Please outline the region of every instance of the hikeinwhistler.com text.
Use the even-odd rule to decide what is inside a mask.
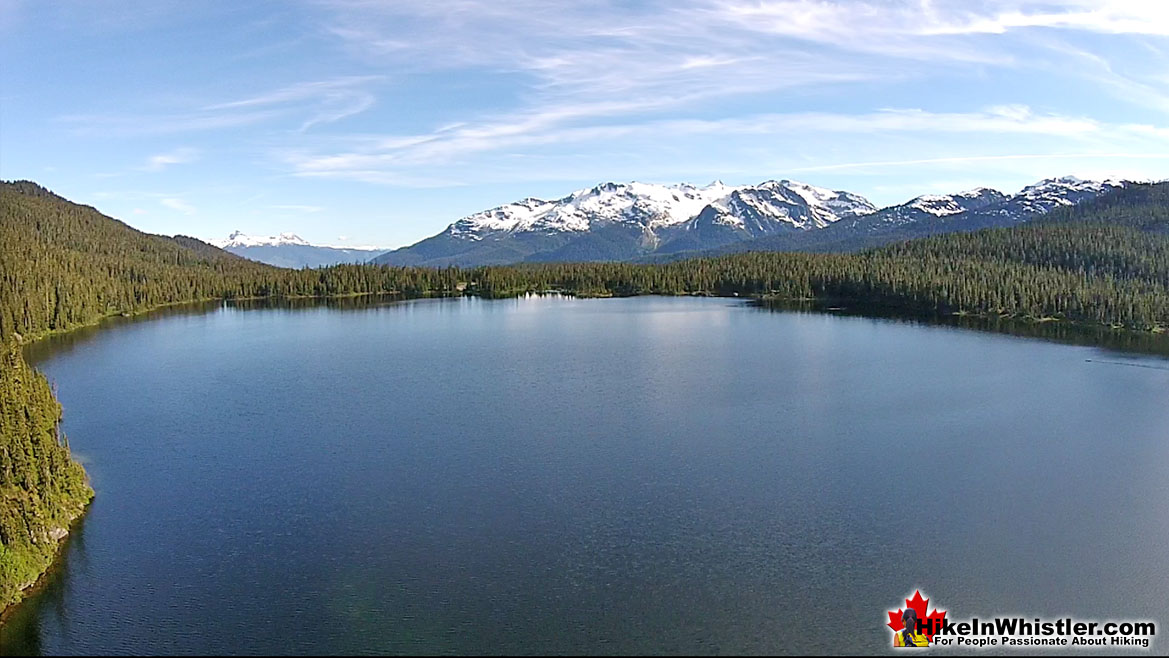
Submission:
[[[986,648],[1082,647],[1149,648],[1156,634],[1156,623],[1151,621],[1078,621],[1071,618],[1056,619],[1027,619],[1020,617],[997,617],[990,620],[973,619],[964,621],[944,619],[919,620],[918,625],[924,632],[933,634],[933,645],[941,647]]]

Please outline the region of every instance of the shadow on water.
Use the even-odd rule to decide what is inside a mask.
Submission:
[[[837,305],[832,302],[763,300],[752,302],[757,307],[776,312],[796,312],[872,318],[909,324],[944,326],[1047,340],[1062,343],[1095,347],[1111,351],[1155,355],[1169,358],[1169,334],[1157,334],[1062,322],[1036,322],[1009,318],[951,315],[910,315],[903,310],[857,305]],[[247,311],[260,310],[303,310],[323,308],[338,311],[361,311],[416,299],[408,296],[387,294],[329,298],[220,300],[176,305],[133,316],[112,316],[96,324],[36,341],[25,347],[25,360],[34,365],[50,356],[69,352],[93,339],[100,332],[113,327],[185,316],[196,316],[224,309]]]
[[[30,343],[24,350],[25,360],[34,365],[50,356],[68,353],[92,340],[100,333],[112,328],[141,323],[188,316],[197,316],[225,309],[248,311],[257,310],[299,310],[321,308],[342,311],[359,311],[404,301],[411,298],[400,295],[388,294],[325,298],[218,300],[171,305],[138,315],[108,317],[93,325],[82,327]]]
[[[1134,353],[1169,357],[1169,335],[1055,321],[1039,322],[1008,318],[952,315],[948,314],[907,316],[904,311],[858,306],[837,306],[830,303],[810,301],[784,301],[767,300],[754,303],[760,308],[775,312],[793,312],[815,314],[826,314],[850,317],[876,318],[885,321],[930,326],[942,326],[1044,340],[1066,344],[1088,346],[1121,353]]]
[[[45,627],[53,626],[52,636],[68,635],[70,622],[66,599],[69,589],[69,576],[79,570],[84,573],[87,560],[84,535],[86,516],[76,522],[61,548],[60,555],[38,583],[22,602],[8,611],[0,627],[0,656],[34,656],[43,655],[46,649],[42,644],[42,637],[46,635]]]

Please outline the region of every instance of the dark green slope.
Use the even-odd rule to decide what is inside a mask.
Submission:
[[[1080,204],[1055,210],[1035,220],[1032,224],[1090,223],[1130,227],[1148,232],[1165,234],[1169,233],[1169,181],[1151,184],[1130,184],[1127,188],[1103,195]]]
[[[643,228],[637,224],[614,223],[607,226],[591,230],[580,234],[567,236],[567,242],[558,248],[534,253],[526,258],[526,262],[594,262],[632,259],[643,254],[647,251],[648,238]]]
[[[57,431],[62,412],[45,378],[27,366],[21,354],[21,343],[41,335],[89,323],[109,314],[138,311],[161,304],[209,295],[229,276],[251,276],[258,271],[254,265],[192,239],[145,235],[88,207],[74,204],[29,181],[0,184],[0,392],[0,602],[0,609],[20,598],[21,590],[33,582],[50,564],[59,540],[92,496],[81,467],[70,458],[67,440]]]
[[[46,379],[26,365],[17,346],[7,345],[0,357],[0,610],[19,599],[23,588],[31,585],[50,564],[60,539],[70,524],[82,511],[92,495],[82,468],[71,459],[66,441],[58,432],[61,410]]]
[[[80,466],[70,459],[66,441],[56,433],[61,412],[47,381],[23,362],[21,344],[47,334],[89,324],[111,315],[140,312],[167,304],[214,298],[339,295],[357,293],[397,292],[407,294],[454,290],[458,276],[453,271],[353,266],[338,266],[321,270],[282,270],[237,257],[193,238],[156,236],[142,233],[87,206],[71,203],[34,183],[25,181],[0,184],[0,501],[0,609],[20,598],[21,590],[48,567],[60,536],[92,496]]]

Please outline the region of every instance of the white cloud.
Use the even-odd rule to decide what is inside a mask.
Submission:
[[[971,155],[915,159],[872,161],[840,163],[791,169],[795,173],[804,173],[852,170],[856,171],[886,169],[892,167],[917,167],[923,165],[960,165],[1014,161],[1047,161],[1053,163],[1064,163],[1083,160],[1169,160],[1169,153],[1125,152],[1096,152],[1078,153],[1063,153]],[[1116,176],[1115,172],[1104,175],[1084,176],[1088,178],[1104,178]],[[1095,171],[1105,171],[1114,172],[1114,169],[1096,169]],[[1047,175],[1055,175],[1054,171]]]
[[[382,80],[383,76],[342,76],[333,79],[298,83],[242,99],[208,104],[194,109],[182,108],[170,113],[134,115],[97,115],[77,114],[57,117],[79,134],[110,136],[152,135],[237,128],[277,120],[295,121],[300,133],[317,124],[332,123],[365,111],[375,104],[377,98],[368,88]],[[171,163],[163,161],[158,168]]]
[[[737,17],[732,10],[713,2],[626,4],[610,3],[430,3],[409,1],[379,4],[356,1],[336,0],[322,3],[328,10],[326,31],[372,65],[407,71],[457,69],[522,76],[519,82],[531,92],[524,99],[535,113],[550,105],[581,105],[587,100],[629,103],[635,112],[647,105],[660,109],[687,105],[704,98],[760,93],[799,86],[902,76],[851,52],[812,52],[802,41],[780,39]],[[965,46],[963,59],[987,57]],[[938,46],[953,50],[952,39],[938,40]]]
[[[603,0],[588,3],[502,2],[431,2],[419,0],[374,3],[363,0],[323,0],[325,32],[372,63],[410,70],[460,68],[530,75],[534,100],[619,94],[635,98],[685,86],[690,97],[757,92],[845,79],[890,79],[951,63],[1019,66],[1027,63],[1005,42],[993,36],[1034,29],[1153,35],[1169,35],[1169,4],[1163,0],[1063,1],[953,0],[693,0],[682,2],[653,1],[635,4]]]
[[[1157,35],[1168,25],[1169,1],[991,0],[975,3],[959,0],[714,0],[564,3],[521,1],[487,3],[460,0],[437,4],[421,0],[376,3],[365,0],[318,0],[325,32],[370,65],[406,71],[462,70],[507,77],[520,103],[513,111],[487,114],[467,108],[457,120],[425,133],[384,135],[363,141],[283,148],[280,158],[297,175],[401,184],[408,180],[434,182],[421,168],[448,165],[441,178],[470,181],[482,177],[477,156],[527,157],[552,144],[608,144],[620,139],[681,139],[723,130],[743,134],[778,134],[786,130],[832,133],[972,133],[1065,136],[1085,141],[1105,132],[1097,118],[1038,111],[1015,101],[978,111],[895,110],[869,113],[811,112],[743,115],[737,107],[711,117],[710,106],[728,102],[758,108],[760,98],[782,100],[803,90],[867,89],[929,78],[953,81],[981,70],[1026,68],[1084,79],[1094,89],[1151,107],[1169,97],[1165,83],[1116,74],[1103,54],[1086,67],[1067,66],[1066,47],[1051,34],[1085,32]],[[924,107],[933,103],[930,88],[919,88]],[[1151,66],[1149,76],[1163,75],[1164,67]]]
[[[298,83],[249,98],[207,106],[205,111],[215,111],[264,106],[304,105],[311,114],[301,123],[300,130],[304,131],[316,124],[329,123],[363,112],[375,104],[376,98],[366,87],[382,80],[383,76],[345,76],[329,80]]]
[[[416,136],[366,136],[356,149],[329,152],[291,151],[279,155],[296,175],[405,185],[428,168],[440,169],[458,164],[473,156],[494,157],[506,152],[528,152],[546,146],[591,145],[623,141],[633,143],[683,143],[698,137],[720,137],[729,140],[806,135],[854,134],[872,138],[900,134],[936,136],[952,134],[1018,135],[1060,137],[1082,141],[1120,134],[1158,136],[1155,128],[1148,126],[1105,126],[1092,119],[1035,113],[1025,105],[992,107],[980,112],[958,113],[936,113],[918,109],[888,109],[862,114],[822,113],[767,114],[715,120],[671,119],[636,123],[575,126],[564,123],[578,114],[566,108],[543,115],[507,117],[481,125],[473,124]],[[424,187],[435,182],[424,178]],[[353,147],[353,139],[342,145]]]
[[[1056,28],[1114,34],[1154,35],[1169,36],[1169,4],[1161,0],[1121,0],[1067,1],[1063,2],[1024,2],[980,15],[969,15],[962,20],[928,26],[922,33],[942,35],[981,33],[1001,34],[1011,30],[1027,28]]]
[[[167,134],[230,129],[252,125],[279,117],[282,113],[272,110],[215,114],[183,112],[168,114],[144,115],[76,114],[59,116],[57,120],[70,128],[75,134],[100,137],[118,137]]]
[[[209,111],[246,107],[277,105],[286,104],[291,102],[329,98],[338,93],[345,93],[366,84],[381,80],[382,76],[345,76],[329,80],[298,83],[248,98],[210,105],[204,108]]]
[[[144,169],[148,171],[160,171],[168,166],[175,164],[181,164],[193,162],[198,159],[200,152],[197,148],[184,147],[149,157]]]
[[[196,213],[196,208],[191,205],[182,199],[174,197],[165,197],[160,199],[160,203],[168,208],[172,209],[187,215],[192,215]]]

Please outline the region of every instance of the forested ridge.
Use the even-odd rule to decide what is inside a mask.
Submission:
[[[20,589],[48,567],[61,531],[92,496],[80,467],[69,458],[67,441],[56,431],[62,414],[45,378],[25,365],[20,346],[31,339],[92,323],[111,315],[138,313],[167,304],[208,299],[303,297],[389,293],[405,296],[475,294],[494,297],[550,290],[582,295],[704,294],[835,300],[910,313],[964,313],[1061,320],[1155,332],[1169,326],[1169,184],[1136,185],[1016,228],[948,234],[852,254],[747,253],[653,265],[622,263],[555,264],[437,269],[343,265],[314,270],[284,270],[244,260],[192,238],[145,235],[88,207],[71,203],[31,182],[0,183],[0,341],[4,357],[0,375],[0,607],[20,598]]]

